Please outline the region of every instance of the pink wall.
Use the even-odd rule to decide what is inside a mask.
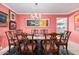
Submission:
[[[17,21],[16,19],[17,24],[17,28],[24,29],[22,30],[29,33],[32,29],[36,29],[41,30],[42,29],[46,29],[50,32],[55,32],[56,28],[55,29],[56,23],[56,21],[55,16],[49,15],[42,15],[42,18],[48,18],[50,21],[50,26],[46,28],[33,28],[25,26],[25,22],[24,24],[25,19],[31,18],[30,17],[31,14],[24,14],[26,15],[22,14],[18,14],[17,17]]]
[[[7,37],[6,39],[5,31],[9,30],[8,29],[8,25],[7,27],[0,27],[0,44],[3,48],[7,46],[8,44]],[[9,9],[4,6],[0,4],[0,11],[1,11],[9,15]],[[9,17],[7,17],[8,22],[9,21]]]
[[[79,10],[77,11],[71,15],[69,17],[69,30],[72,31],[70,38],[70,40],[79,44],[79,31],[74,30],[74,16],[78,14],[79,14]]]
[[[25,20],[26,18],[26,20],[30,18],[30,14],[24,14],[26,15],[22,14],[18,14],[17,17],[17,22],[16,20],[17,24],[17,28],[23,29],[23,31],[25,31],[29,33],[31,30],[36,29],[40,30],[43,29],[48,29],[49,32],[55,32],[56,29],[55,28],[56,25],[55,16],[49,15],[42,15],[42,18],[48,18],[50,21],[50,26],[46,28],[34,28],[25,26],[24,22]]]
[[[6,31],[10,30],[9,29],[9,8],[5,7],[4,5],[0,4],[0,11],[4,12],[4,13],[8,14],[7,17],[7,27],[0,27],[0,47],[1,45],[3,49],[4,48],[8,46],[8,42],[5,32]]]
[[[26,20],[29,19],[31,14],[17,14],[17,22],[16,20],[17,24],[17,28],[22,29],[24,30],[22,31],[29,32],[27,33],[31,32],[31,30],[35,29],[42,30],[43,29],[47,29],[49,33],[51,32],[55,32],[56,30],[56,16],[61,17],[66,17],[67,16],[68,18],[68,15],[64,15],[63,13],[63,15],[59,15],[47,14],[41,14],[42,19],[43,18],[45,18],[49,19],[50,23],[49,21],[50,25],[49,23],[50,26],[45,28],[33,28],[25,26],[24,22],[25,20],[26,18]]]

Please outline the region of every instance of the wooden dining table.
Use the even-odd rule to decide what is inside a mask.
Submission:
[[[29,41],[33,40],[37,42],[37,44],[40,44],[41,42],[42,41],[46,39],[46,40],[50,40],[50,36],[53,34],[50,33],[45,35],[50,35],[46,37],[42,34],[38,35],[37,35],[25,33],[23,33],[23,36],[27,38],[29,39],[27,40],[31,40]],[[63,35],[63,33],[55,33],[58,35]],[[57,36],[57,40],[58,39],[61,37]]]

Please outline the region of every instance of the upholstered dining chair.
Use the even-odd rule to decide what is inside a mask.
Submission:
[[[58,39],[54,42],[60,47],[61,46],[63,46],[63,49],[65,46],[66,50],[66,51],[68,55],[68,42],[71,32],[70,31],[66,31],[62,34],[60,34],[60,39]],[[59,34],[58,33],[58,35],[59,35]]]
[[[29,55],[29,54],[34,54],[34,51],[36,46],[35,41],[33,40],[34,39],[34,34],[22,33],[21,34],[18,34],[16,36],[18,40],[19,44],[17,44],[17,46],[16,46],[19,52],[20,52],[20,54],[26,55],[27,54]],[[22,39],[23,41],[21,41]],[[20,41],[21,41],[21,42]]]
[[[27,42],[28,54],[34,54],[34,53],[36,46],[36,42],[34,40],[34,34],[27,34],[27,36],[28,42]]]
[[[58,54],[58,48],[55,43],[53,39],[55,37],[53,35],[49,34],[45,34],[45,40],[42,41],[43,51],[45,54]],[[47,39],[47,37],[48,37],[48,38]]]
[[[24,37],[26,36],[24,35],[27,35],[22,32],[17,33],[16,31],[16,37],[18,41],[17,45],[16,43],[16,48],[19,53],[22,54],[26,54],[27,52],[27,44],[26,46],[27,42],[26,40],[28,39]]]
[[[5,33],[7,37],[9,46],[9,53],[11,49],[11,46],[14,46],[14,48],[17,42],[17,39],[16,39],[14,31],[6,31]]]

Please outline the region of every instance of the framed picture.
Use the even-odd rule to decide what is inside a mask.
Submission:
[[[9,24],[9,29],[11,30],[15,30],[16,28],[16,22],[14,21],[10,21]]]
[[[9,13],[10,21],[16,21],[16,13],[10,10],[9,9]]]
[[[32,19],[34,20],[30,19],[27,19],[25,22],[26,26],[31,27],[48,27],[49,25],[49,19],[40,19],[38,20],[34,19],[36,20]]]
[[[0,27],[7,26],[7,15],[9,15],[5,13],[0,11]]]
[[[74,23],[75,26],[75,28],[74,26],[75,30],[79,30],[79,15],[77,15],[74,17],[74,21],[75,25]]]

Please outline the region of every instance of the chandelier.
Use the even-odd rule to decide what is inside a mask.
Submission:
[[[40,20],[41,18],[41,14],[39,13],[33,13],[32,15],[31,13],[31,18],[34,20]]]

